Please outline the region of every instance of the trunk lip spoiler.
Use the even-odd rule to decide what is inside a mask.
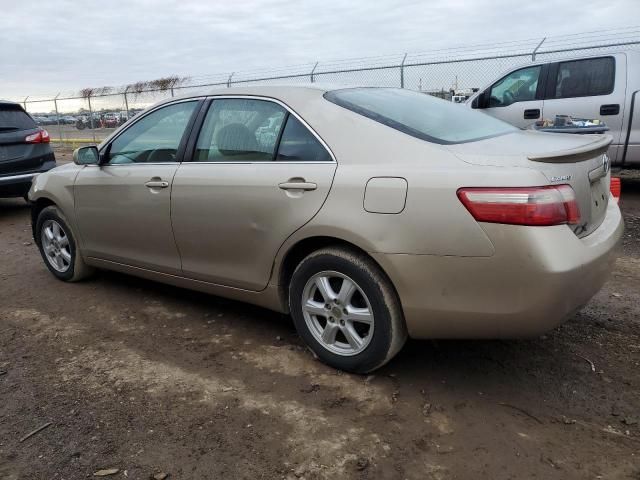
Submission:
[[[600,154],[606,152],[613,139],[611,135],[596,134],[598,135],[593,135],[594,139],[590,142],[578,147],[534,155],[527,156],[528,160],[549,163],[568,163],[591,159]]]

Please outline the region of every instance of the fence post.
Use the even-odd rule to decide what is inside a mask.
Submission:
[[[314,83],[314,73],[318,65],[318,62],[316,62],[310,74],[310,82],[313,83]]]
[[[56,113],[57,124],[59,133],[60,143],[62,146],[63,140],[62,131],[60,121],[59,113],[57,103],[57,98],[59,97],[60,93],[58,93],[54,98],[54,106]]]
[[[90,114],[90,125],[92,132],[92,137],[95,144],[96,141],[93,115],[91,103],[91,95],[90,93],[87,97],[88,101],[88,105]]]
[[[543,37],[542,39],[535,48],[532,53],[532,62],[535,61],[536,55],[536,53],[547,37]]]
[[[231,84],[231,80],[235,72],[233,72],[229,75],[227,83],[227,88],[230,88]]]
[[[404,88],[404,67],[405,61],[407,57],[407,53],[405,53],[402,60],[400,67],[400,84],[401,88]]]
[[[26,96],[23,102],[23,105],[26,112],[27,110],[27,105],[26,107],[27,100],[29,97],[30,96]]]
[[[126,119],[125,121],[129,120],[130,116],[129,108],[128,103],[127,94],[129,87],[130,86],[127,86],[124,91],[123,94],[126,112]]]

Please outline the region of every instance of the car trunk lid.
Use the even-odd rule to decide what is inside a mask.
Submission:
[[[449,150],[465,162],[477,165],[530,168],[538,171],[544,175],[550,185],[569,184],[575,192],[580,210],[580,224],[572,227],[576,235],[580,237],[587,235],[596,229],[604,219],[609,199],[610,165],[606,152],[612,139],[606,135],[578,135],[523,131],[474,142],[447,146]]]

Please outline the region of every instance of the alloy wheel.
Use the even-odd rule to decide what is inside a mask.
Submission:
[[[372,338],[374,330],[374,317],[370,302],[364,292],[354,280],[343,274],[333,271],[324,271],[313,275],[307,282],[303,290],[302,299],[302,310],[306,325],[316,340],[325,348],[333,353],[344,356],[353,356],[363,351],[369,344]]]
[[[46,258],[52,268],[61,273],[68,271],[71,265],[72,255],[68,236],[62,226],[54,220],[49,219],[43,223],[41,233],[41,241],[43,250]]]

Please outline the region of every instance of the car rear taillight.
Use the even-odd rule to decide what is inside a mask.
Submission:
[[[494,188],[480,187],[461,188],[457,192],[458,197],[475,219],[480,222],[535,226],[547,226],[563,224],[579,224],[580,215],[575,193],[569,184],[555,186]]]
[[[612,195],[617,203],[619,202],[621,194],[621,179],[618,177],[611,177],[610,182],[610,190]]]
[[[25,137],[25,142],[33,144],[44,143],[50,143],[50,136],[48,132],[44,129],[40,129],[37,133],[32,134]]]

